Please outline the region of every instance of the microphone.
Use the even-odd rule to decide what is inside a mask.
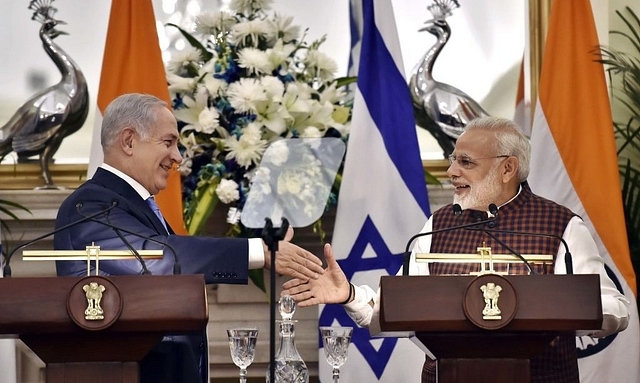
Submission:
[[[548,238],[558,239],[562,244],[565,250],[565,257],[566,273],[569,275],[573,274],[572,256],[569,250],[569,247],[566,241],[560,236],[555,235],[547,233],[543,233],[525,232],[509,230],[487,229],[480,229],[470,228],[467,230],[480,231],[484,231],[499,243],[519,257],[523,257],[515,252],[494,236],[490,233],[499,233],[517,235],[526,236],[530,236]],[[527,267],[531,270],[530,266],[527,263]]]
[[[122,234],[120,231],[114,228],[114,231],[126,246],[129,250],[136,258],[142,266],[142,275],[150,275],[152,274],[148,269],[144,260],[139,253],[126,238]],[[76,203],[76,209],[79,214],[84,217],[85,215],[81,211],[82,206],[83,206],[82,202]],[[108,223],[110,223],[109,218],[109,213],[107,212],[105,217]],[[117,207],[118,203],[117,200],[114,200]]]
[[[146,272],[151,275],[144,261],[137,251],[134,250],[133,247],[120,232],[126,233],[166,247],[170,250],[174,258],[173,273],[175,275],[181,275],[181,266],[175,248],[166,242],[155,239],[151,237],[145,236],[135,232],[113,224],[99,220],[93,215],[86,216],[81,212],[82,204],[80,203],[76,205],[79,214],[83,215],[88,220],[112,228],[125,244],[134,254],[143,267],[143,275]],[[117,207],[118,201],[114,200],[114,202]],[[108,220],[108,214],[107,216],[107,222]]]
[[[92,220],[101,215],[106,214],[118,205],[118,200],[113,200],[110,205],[106,208],[88,216],[84,216],[84,217],[76,221],[70,223],[52,231],[44,234],[36,238],[22,244],[13,249],[8,255],[5,260],[4,273],[3,272],[4,277],[11,277],[10,261],[12,257],[16,251],[23,249],[43,239],[74,226],[83,223],[87,221]]]
[[[416,239],[423,236],[431,235],[444,232],[452,231],[461,229],[465,229],[486,224],[495,220],[496,219],[495,215],[492,217],[487,218],[489,219],[481,220],[476,222],[453,226],[446,228],[438,229],[427,232],[417,234],[413,236],[408,240],[403,257],[403,277],[408,275],[410,259],[411,254],[410,249],[411,243]],[[454,204],[452,207],[454,215],[458,216],[462,214],[462,207],[458,204]]]

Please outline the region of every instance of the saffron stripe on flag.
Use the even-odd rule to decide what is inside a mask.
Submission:
[[[142,93],[151,94],[165,101],[170,109],[171,103],[157,33],[153,8],[150,0],[113,0],[112,2],[97,100],[98,107],[89,162],[88,177],[92,176],[96,168],[104,161],[99,136],[103,113],[110,102],[122,94],[131,93]],[[177,171],[172,170],[165,189],[155,196],[165,218],[177,234],[186,234],[182,211],[182,191],[180,175]]]
[[[364,0],[361,5],[352,3],[352,9],[363,9],[363,31],[357,89],[355,95],[352,122],[339,198],[333,241],[334,251],[341,267],[349,279],[356,285],[367,284],[375,290],[378,286],[380,275],[396,274],[401,264],[401,255],[408,239],[422,228],[429,214],[427,191],[420,158],[409,88],[402,73],[403,69],[391,0]],[[367,329],[357,327],[339,305],[328,305],[320,308],[319,325],[341,325],[355,327],[347,363],[341,367],[341,378],[345,381],[390,382],[419,382],[424,354],[407,339],[385,338],[372,338]],[[326,363],[320,362],[320,380],[331,381],[331,371]],[[319,357],[322,361],[325,355],[321,352]]]
[[[540,80],[538,101],[535,114],[532,135],[532,159],[529,180],[532,188],[536,193],[568,207],[584,219],[597,244],[611,278],[630,301],[631,320],[626,331],[601,339],[582,337],[577,339],[579,360],[581,383],[619,382],[637,382],[640,375],[640,329],[635,294],[635,276],[632,269],[627,241],[612,120],[604,71],[596,56],[599,43],[589,0],[553,1]]]

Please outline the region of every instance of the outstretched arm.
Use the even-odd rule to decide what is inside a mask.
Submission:
[[[284,283],[281,295],[291,295],[298,303],[300,307],[305,307],[320,304],[343,303],[349,298],[353,299],[350,293],[351,287],[349,282],[337,262],[334,255],[330,244],[325,244],[324,249],[324,253],[327,264],[327,268],[324,273],[317,279],[293,279]]]
[[[293,237],[293,228],[289,227],[284,239],[278,243],[278,250],[276,254],[276,272],[280,274],[298,278],[303,281],[310,280],[314,280],[324,273],[321,260],[312,253],[290,242]],[[264,244],[265,268],[270,269],[271,263],[271,253]]]

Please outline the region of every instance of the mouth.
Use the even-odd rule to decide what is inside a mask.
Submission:
[[[160,164],[160,167],[168,173],[169,171],[172,167],[172,165],[166,165]]]
[[[461,193],[463,192],[470,187],[468,184],[455,183],[453,184],[455,193]]]

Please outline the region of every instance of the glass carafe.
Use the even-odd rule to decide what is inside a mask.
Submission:
[[[274,358],[275,367],[274,370],[274,377],[275,383],[309,383],[309,377],[308,368],[298,352],[295,345],[295,320],[292,319],[295,309],[296,304],[292,297],[285,296],[280,299],[280,314],[283,319],[277,321],[279,329],[279,348]],[[270,383],[270,371],[268,367],[266,374],[266,382]]]

